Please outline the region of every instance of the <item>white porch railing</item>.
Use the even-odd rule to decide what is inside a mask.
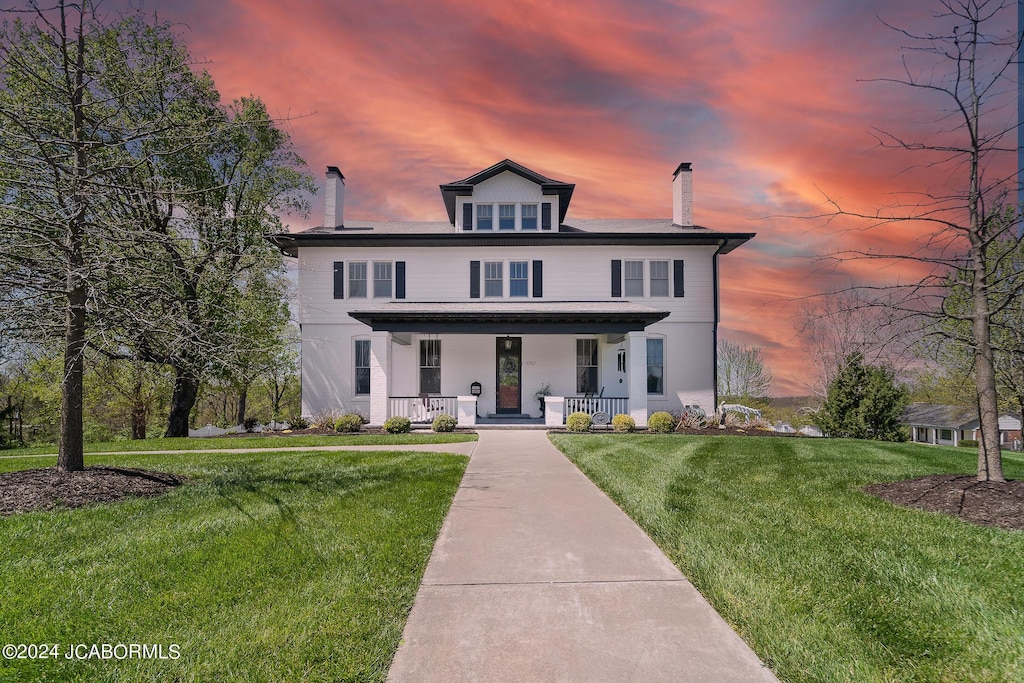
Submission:
[[[629,414],[628,398],[580,397],[565,397],[565,417],[575,412],[584,412],[592,416],[598,412],[605,412],[610,418],[619,413]]]
[[[389,417],[400,416],[406,417],[415,423],[427,423],[432,422],[434,418],[441,414],[447,414],[454,417],[458,417],[458,397],[434,396],[424,397],[389,397]]]

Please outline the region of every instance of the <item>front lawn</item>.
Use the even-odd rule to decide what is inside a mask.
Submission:
[[[0,519],[1,634],[3,643],[60,643],[60,659],[39,661],[0,659],[0,680],[132,681],[145,680],[218,681],[369,681],[384,680],[436,537],[468,460],[452,454],[384,452],[277,452],[262,454],[196,454],[188,456],[87,456],[86,463],[175,472],[190,482],[159,498],[128,500],[69,511],[26,513]],[[72,644],[134,644],[160,644],[166,657],[176,645],[178,659],[64,659],[63,652]],[[36,458],[5,460],[4,468],[39,466]]]
[[[897,507],[861,492],[862,486],[944,472],[973,472],[977,455],[969,450],[942,449],[920,445],[789,438],[657,435],[554,435],[551,440],[635,519],[783,681],[1024,681],[1024,532],[974,526],[948,516]],[[1024,479],[1024,459],[1018,454],[1004,454],[1007,478]]]
[[[262,436],[156,438],[141,440],[127,440],[87,443],[83,449],[86,453],[224,449],[261,448],[288,448],[293,449],[310,446],[379,445],[389,446],[396,445],[450,443],[474,441],[478,435],[470,433],[420,433],[398,434],[340,434],[334,435],[284,435]],[[0,457],[9,456],[40,455],[57,454],[56,445],[48,445],[6,450],[0,450]]]

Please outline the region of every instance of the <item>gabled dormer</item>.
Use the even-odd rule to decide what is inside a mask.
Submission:
[[[450,222],[456,231],[481,233],[522,232],[557,232],[565,217],[575,185],[553,180],[506,159],[465,179],[440,185]]]

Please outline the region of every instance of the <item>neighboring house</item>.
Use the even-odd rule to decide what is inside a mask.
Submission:
[[[980,431],[977,412],[955,406],[920,403],[913,403],[905,408],[902,418],[903,423],[910,429],[910,437],[913,442],[956,446],[965,439],[978,440]],[[999,419],[1000,443],[1009,448],[1020,448],[1021,430],[1020,419],[1007,415],[1001,415]]]
[[[547,424],[561,424],[573,410],[629,414],[642,426],[651,412],[697,405],[711,411],[716,404],[716,343],[719,314],[719,258],[755,236],[751,233],[720,232],[692,225],[691,165],[679,164],[672,179],[673,218],[660,219],[567,219],[575,185],[548,178],[507,159],[482,171],[439,187],[448,218],[446,222],[356,221],[343,217],[345,179],[337,167],[327,167],[325,227],[272,236],[271,241],[288,255],[297,257],[302,345],[302,411],[308,415],[325,409],[359,411],[377,426],[394,414],[424,421],[443,411],[457,416],[461,425],[474,424],[476,416],[539,418],[545,406]]]

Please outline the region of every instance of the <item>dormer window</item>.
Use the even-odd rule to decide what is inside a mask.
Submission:
[[[476,207],[476,230],[492,230],[493,224],[493,207],[489,204],[478,204]]]
[[[515,230],[515,214],[516,204],[499,204],[499,230]]]
[[[521,230],[537,230],[537,204],[522,204],[522,225]]]

